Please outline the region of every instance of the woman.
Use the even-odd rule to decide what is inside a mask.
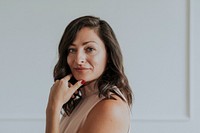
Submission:
[[[54,78],[55,82],[51,89],[48,104],[46,110],[46,133],[120,133],[128,133],[130,126],[130,107],[132,103],[132,93],[127,79],[124,73],[121,50],[117,40],[112,29],[107,22],[96,17],[90,16],[83,16],[72,21],[66,28],[59,44],[59,59],[54,69]],[[60,112],[62,112],[62,117],[60,121]]]

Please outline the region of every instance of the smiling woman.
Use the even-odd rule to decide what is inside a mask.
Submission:
[[[84,80],[88,82],[91,81],[98,79],[98,77],[100,77],[104,70],[106,66],[107,62],[107,56],[106,49],[104,44],[98,36],[96,32],[92,29],[85,27],[86,28],[82,28],[77,34],[76,38],[73,43],[73,45],[69,47],[68,55],[67,60],[68,63],[71,71],[74,77],[78,80],[84,79]]]
[[[121,51],[118,42],[112,29],[107,22],[96,17],[90,16],[83,16],[72,21],[66,28],[59,45],[59,59],[54,70],[54,78],[55,82],[51,89],[48,104],[46,110],[46,133],[59,133],[57,132],[66,133],[103,133],[107,132],[122,133],[128,133],[130,126],[130,107],[132,103],[132,92],[125,74],[124,75],[124,70]],[[60,111],[62,112],[63,116],[60,121]]]

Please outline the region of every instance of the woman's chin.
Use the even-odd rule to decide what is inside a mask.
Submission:
[[[79,80],[77,81],[82,80],[88,81],[88,79],[86,77],[82,76],[74,76],[76,80]]]

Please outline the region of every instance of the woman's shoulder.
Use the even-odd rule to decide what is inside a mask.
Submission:
[[[121,112],[128,113],[129,113],[129,107],[127,102],[126,102],[121,98],[117,95],[116,94],[112,94],[111,98],[105,98],[96,104],[92,110],[91,110],[90,114],[94,113],[95,114],[99,112],[100,113],[102,113],[102,115],[106,115],[107,112],[108,113],[112,113],[110,114],[114,115],[116,114],[118,117],[118,113],[123,113]],[[104,112],[105,114],[103,114]]]
[[[93,132],[100,133],[109,132],[122,133],[127,132],[129,127],[130,121],[130,112],[129,108],[128,103],[124,101],[118,96],[113,94],[112,97],[113,98],[105,98],[96,104],[91,111],[90,111],[83,127],[83,131],[87,129],[87,131],[88,133]]]

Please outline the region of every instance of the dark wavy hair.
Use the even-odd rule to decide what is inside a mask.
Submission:
[[[120,97],[124,100],[125,99],[115,92],[116,87],[119,89],[126,99],[126,100],[130,107],[132,104],[132,92],[128,82],[128,80],[124,72],[123,61],[123,59],[120,47],[115,35],[112,29],[109,24],[105,21],[100,19],[100,18],[92,16],[83,16],[76,19],[69,23],[69,24],[66,28],[59,44],[58,50],[59,58],[57,64],[55,65],[54,72],[54,81],[59,80],[66,76],[66,75],[71,74],[71,71],[69,66],[67,63],[68,49],[75,39],[77,34],[83,27],[87,27],[95,30],[98,35],[104,43],[107,51],[108,58],[108,62],[106,66],[105,70],[101,76],[97,79],[96,85],[98,86],[99,92],[99,96],[104,96],[107,98],[112,98],[111,94],[114,93]],[[63,110],[69,115],[73,110],[79,102],[77,102],[81,100],[77,100],[71,99],[68,102],[63,105]]]

